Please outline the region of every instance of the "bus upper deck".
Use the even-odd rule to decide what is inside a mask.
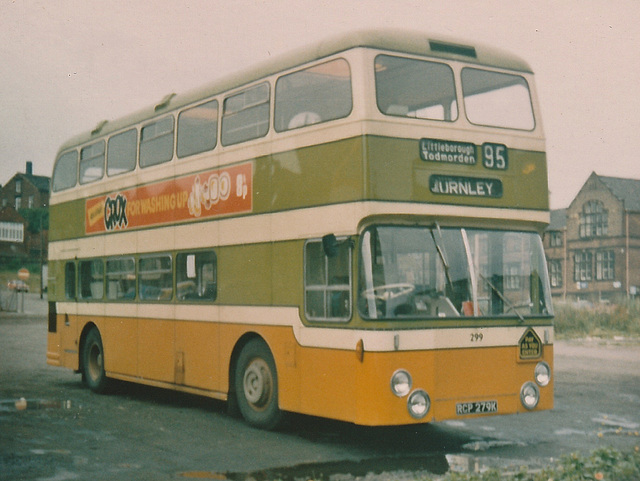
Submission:
[[[72,205],[91,197],[101,204],[109,194],[132,186],[146,188],[154,212],[162,211],[166,222],[200,219],[201,206],[216,204],[204,213],[222,216],[261,214],[323,205],[367,201],[383,201],[467,206],[547,212],[548,202],[544,142],[531,71],[524,62],[496,52],[433,40],[420,36],[364,33],[324,44],[254,70],[242,76],[220,81],[212,86],[184,96],[169,96],[156,107],[113,122],[102,122],[93,131],[74,138],[61,147],[53,175],[52,204]],[[174,207],[163,209],[151,191],[192,192],[191,211],[179,215]],[[96,221],[97,209],[87,203],[87,218],[68,223],[69,231],[52,232],[53,239],[78,238],[98,232],[79,226]],[[209,171],[250,161],[250,174],[242,165],[234,178],[218,183]],[[252,205],[222,207],[238,200],[237,192]],[[79,208],[61,208],[62,215],[78,215]],[[141,209],[126,218],[131,222],[137,216],[144,227]],[[530,215],[542,224],[546,215]],[[175,177],[171,185],[161,181]],[[194,172],[200,174],[196,186]]]

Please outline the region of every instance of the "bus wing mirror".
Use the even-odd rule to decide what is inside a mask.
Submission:
[[[328,234],[322,237],[322,243],[324,252],[327,257],[334,257],[338,255],[339,247],[339,242],[334,234]]]

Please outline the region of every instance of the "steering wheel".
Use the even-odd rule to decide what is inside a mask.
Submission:
[[[386,284],[367,289],[364,292],[364,296],[368,299],[374,299],[383,301],[387,301],[408,295],[415,290],[415,285],[408,283],[395,283],[393,284]]]

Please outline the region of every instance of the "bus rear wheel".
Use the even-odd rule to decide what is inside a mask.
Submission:
[[[96,393],[102,393],[106,390],[108,381],[104,367],[104,349],[99,331],[94,326],[88,333],[85,339],[82,352],[82,376],[84,384]]]
[[[275,363],[271,352],[266,344],[260,339],[253,339],[246,344],[240,354],[235,372],[235,382],[238,407],[244,419],[250,424],[256,427],[269,430],[277,427],[282,419],[282,413],[278,406],[278,384]]]

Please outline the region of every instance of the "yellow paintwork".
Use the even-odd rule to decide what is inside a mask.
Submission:
[[[534,366],[543,359],[553,368],[553,344],[544,345],[542,359],[519,361],[517,346],[444,349],[421,351],[368,352],[365,345],[363,361],[358,360],[355,343],[352,350],[303,347],[297,343],[291,327],[238,324],[101,317],[83,318],[59,315],[57,332],[48,334],[47,363],[78,370],[79,364],[78,348],[82,331],[90,323],[98,327],[102,336],[106,371],[108,376],[225,399],[229,388],[229,365],[234,348],[244,335],[259,335],[267,342],[275,358],[279,387],[280,409],[367,425],[397,425],[462,418],[456,414],[456,403],[476,401],[498,401],[499,414],[509,414],[526,411],[519,399],[520,388],[525,382],[534,380]],[[413,389],[424,389],[430,396],[431,408],[427,416],[420,420],[412,419],[407,410],[407,396],[397,397],[390,390],[391,375],[398,369],[405,369],[412,375]],[[553,380],[548,386],[540,388],[541,400],[536,410],[551,409],[553,405]]]

